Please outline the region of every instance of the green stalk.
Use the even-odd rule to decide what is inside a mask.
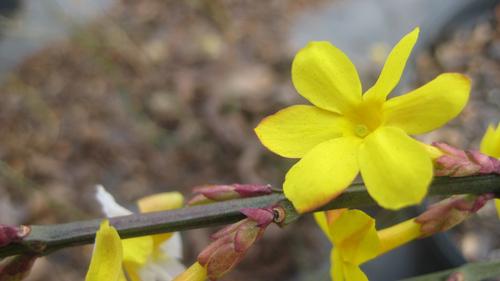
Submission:
[[[245,217],[238,211],[244,208],[260,208],[279,205],[285,209],[286,216],[283,225],[291,223],[300,216],[282,193],[278,192],[270,195],[221,202],[205,205],[190,207],[169,211],[141,214],[135,214],[127,216],[111,218],[110,222],[118,231],[122,239],[167,232],[182,231],[197,228],[216,226],[233,223]],[[31,232],[23,241],[0,248],[0,258],[25,253],[33,253],[41,255],[45,255],[59,249],[74,246],[93,243],[94,239],[102,218],[90,220],[78,221],[64,224],[48,225],[31,225]],[[428,195],[479,194],[490,193],[500,194],[500,176],[495,175],[454,178],[443,177],[435,179],[430,188]],[[363,183],[357,183],[348,188],[343,194],[318,210],[325,210],[343,208],[359,208],[376,204],[368,193]]]

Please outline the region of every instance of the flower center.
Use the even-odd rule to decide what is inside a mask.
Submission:
[[[368,136],[369,131],[368,127],[366,125],[362,124],[357,124],[354,129],[355,134],[359,137],[364,138],[367,134]]]

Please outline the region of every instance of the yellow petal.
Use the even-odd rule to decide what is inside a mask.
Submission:
[[[329,230],[329,228],[325,212],[315,212],[314,214],[314,218],[316,222],[325,235],[330,239],[333,244]]]
[[[284,109],[264,119],[255,129],[256,133],[263,145],[272,151],[284,157],[297,158],[302,157],[315,146],[325,141],[342,136],[352,130],[349,121],[340,115],[311,106],[305,105],[296,105]]]
[[[357,150],[362,140],[352,137],[343,137],[327,141],[316,146],[297,163],[287,173],[283,187],[285,196],[291,201],[296,209],[300,212],[304,212],[316,209],[339,195],[353,180],[359,171],[357,161]]]
[[[354,265],[348,263],[344,265],[344,270],[345,280],[348,281],[368,281],[367,277],[358,265]]]
[[[363,98],[383,102],[389,94],[396,86],[399,82],[404,70],[407,61],[418,38],[419,33],[419,29],[418,27],[406,35],[398,42],[389,55],[378,79],[374,85],[366,92]]]
[[[427,152],[429,156],[433,160],[435,160],[444,155],[446,154],[438,148],[434,146],[419,142],[419,143]]]
[[[151,236],[145,236],[141,237],[126,239],[122,241],[123,249],[123,258],[125,267],[127,271],[133,271],[142,266],[146,263],[151,256],[153,252],[153,241]]]
[[[500,158],[500,122],[495,130],[495,128],[493,125],[490,125],[487,130],[481,142],[480,149],[481,152],[488,155],[493,157]]]
[[[140,273],[141,266],[137,264],[125,261],[124,263],[123,261],[123,266],[127,274],[128,279],[131,281],[142,281],[141,278],[139,271]]]
[[[141,213],[155,212],[175,209],[183,207],[184,202],[184,198],[182,194],[178,192],[167,192],[163,193],[160,193],[145,197],[144,197],[137,201],[138,206]],[[165,233],[163,234],[152,235],[154,247],[157,250],[161,244],[172,237],[172,233]],[[159,252],[155,253],[159,255]]]
[[[337,210],[332,210],[321,212],[316,212],[314,213],[314,217],[316,222],[320,228],[333,244],[333,239],[331,234],[329,225],[336,219],[344,212],[348,210],[346,209],[335,209]]]
[[[184,272],[180,275],[176,277],[173,281],[205,281],[207,277],[207,273],[206,269],[197,262],[196,262]]]
[[[117,281],[125,280],[124,277],[122,267],[122,247],[120,238],[115,228],[109,225],[109,221],[105,220],[101,224],[99,229],[96,234],[94,253],[86,276],[86,281],[100,281],[104,280]]]
[[[334,281],[343,281],[345,280],[344,275],[343,263],[344,263],[341,257],[337,248],[333,248],[331,252],[330,258],[331,260],[331,266],[330,270],[331,278]]]
[[[170,210],[180,208],[183,206],[184,200],[183,195],[178,192],[167,192],[163,193],[160,193],[145,197],[141,198],[137,203],[140,211],[142,213],[154,212]]]
[[[500,199],[496,199],[494,200],[497,212],[498,217],[500,218]]]
[[[386,126],[395,126],[401,128],[409,134],[420,134],[428,132],[442,126],[460,113],[468,101],[470,90],[470,81],[466,76],[456,73],[445,73],[419,88],[407,94],[390,99],[383,106],[385,122]]]
[[[330,230],[335,246],[342,258],[342,260],[351,264],[358,265],[368,260],[373,258],[379,253],[380,243],[375,227],[375,220],[360,210],[349,210],[344,212],[334,221],[330,225]]]
[[[360,170],[369,194],[375,199],[380,206],[390,209],[398,209],[406,206],[420,203],[427,191],[433,175],[433,168],[431,159],[423,146],[407,135],[400,129],[392,127],[382,127],[367,137],[361,146],[359,156]]]
[[[159,257],[164,254],[163,253],[160,247],[164,242],[168,240],[172,237],[174,233],[165,233],[161,234],[158,234],[149,236],[153,239],[153,246],[154,250],[153,254],[155,257]]]
[[[311,42],[304,48],[297,53],[292,64],[292,81],[298,93],[318,107],[327,110],[340,113],[350,109],[361,101],[361,83],[355,67],[347,56],[340,50],[328,42],[323,41],[319,42]]]
[[[343,261],[339,253],[338,249],[334,248],[331,253],[331,270],[330,268],[331,279],[334,281],[368,281],[368,279],[364,273],[360,269],[359,265],[354,265],[347,262]]]

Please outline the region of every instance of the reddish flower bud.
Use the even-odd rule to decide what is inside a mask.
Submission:
[[[246,220],[242,220],[238,222],[227,226],[218,231],[210,236],[210,237],[212,240],[216,240],[226,236],[229,236],[236,231],[237,231],[241,224],[246,223]]]
[[[213,201],[223,201],[240,198],[252,197],[270,194],[272,193],[271,185],[249,184],[232,184],[230,185],[207,185],[194,188],[192,192],[196,195],[188,202],[188,205],[197,205],[209,203]]]
[[[212,258],[213,254],[222,246],[227,244],[231,244],[234,238],[233,235],[226,235],[228,236],[223,236],[218,238],[208,245],[198,256],[198,261],[201,265],[205,266],[209,263]]]
[[[447,144],[437,142],[432,144],[445,154],[435,159],[436,173],[437,176],[444,176],[459,177],[476,175],[481,174],[500,173],[500,160],[488,156],[477,151],[464,151],[453,147]]]
[[[271,194],[272,193],[272,189],[271,185],[267,184],[266,185],[256,184],[232,184],[235,188],[235,190],[242,198],[259,196]]]
[[[29,234],[31,229],[27,226],[22,225],[20,226],[14,226],[4,225],[0,224],[0,247],[7,245],[11,243],[18,242],[20,241]]]
[[[207,198],[216,201],[223,201],[238,198],[239,194],[235,191],[235,188],[231,185],[208,185],[204,186],[196,187],[193,189],[193,193],[198,194],[204,195]]]
[[[421,230],[424,236],[429,236],[439,232],[445,231],[460,223],[483,207],[487,201],[493,198],[493,194],[486,194],[478,196],[454,196],[430,206],[427,211],[418,216],[415,220],[417,223],[421,224]]]
[[[240,262],[244,255],[244,253],[239,252],[234,249],[234,245],[227,243],[229,244],[224,244],[217,248],[215,250],[211,255],[207,263],[205,264],[199,263],[206,267],[207,271],[207,276],[210,281],[216,280],[224,275]]]
[[[34,255],[20,255],[18,256],[12,257],[5,260],[0,265],[0,281],[16,281],[24,279],[29,273],[34,262],[38,256]]]
[[[207,275],[210,280],[216,280],[229,271],[240,262],[248,250],[262,235],[266,227],[259,226],[258,223],[250,219],[245,219],[241,221],[225,228],[214,234],[211,238],[215,240],[200,253],[198,257],[198,262],[207,269]]]
[[[473,150],[475,151],[468,151],[467,153],[470,159],[476,163],[481,167],[478,173],[481,174],[500,173],[499,166],[500,168],[500,163],[497,159],[481,153],[481,152],[477,151]]]
[[[207,269],[207,277],[211,280],[216,280],[229,271],[240,262],[249,249],[263,234],[267,226],[274,221],[275,217],[273,208],[247,208],[240,211],[248,217],[248,218],[226,227],[220,230],[211,236],[214,241],[201,252],[198,257],[198,262]]]
[[[266,227],[271,223],[274,221],[274,212],[273,208],[245,208],[240,210],[243,214],[252,220],[258,223],[258,226],[265,227]]]

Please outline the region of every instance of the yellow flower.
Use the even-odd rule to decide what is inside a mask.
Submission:
[[[182,244],[178,233],[168,233],[121,240],[123,251],[120,268],[122,265],[131,281],[159,280],[157,281],[170,281],[185,269],[183,265],[178,261],[182,256]],[[168,210],[182,207],[183,203],[183,198],[181,194],[177,192],[169,192],[167,193],[162,193],[143,198],[138,201],[139,209],[141,213]],[[98,186],[96,196],[102,207],[105,214],[109,217],[129,215],[133,213],[116,203],[111,194],[106,191],[102,186]]]
[[[86,277],[85,281],[100,281],[104,280],[115,281],[126,281],[122,268],[122,261],[123,257],[121,240],[115,228],[109,225],[109,221],[106,220],[101,223],[100,228],[97,232],[96,235],[94,252],[92,258]]]
[[[292,80],[297,91],[315,106],[297,105],[289,107],[263,120],[255,130],[262,143],[272,151],[284,157],[301,158],[288,172],[284,184],[284,192],[299,212],[310,211],[328,202],[340,194],[360,172],[371,196],[383,207],[393,209],[419,203],[425,195],[433,175],[432,161],[422,146],[407,134],[422,134],[438,128],[459,114],[467,102],[470,90],[470,81],[465,76],[455,73],[445,73],[410,93],[387,100],[387,96],[397,85],[411,51],[417,40],[419,29],[417,28],[401,39],[391,52],[376,83],[363,96],[359,78],[355,67],[344,53],[328,42],[311,42],[295,56],[292,66]]]
[[[331,278],[335,281],[363,281],[368,279],[360,268],[361,264],[417,238],[422,234],[420,230],[421,226],[412,219],[380,231],[376,232],[374,219],[359,210],[349,210],[344,209],[324,212],[318,212],[314,214],[316,220],[322,230],[334,246],[331,252]]]
[[[481,142],[480,147],[481,152],[495,158],[500,158],[500,122],[496,128],[492,125],[489,126]],[[500,199],[495,199],[495,204],[497,211],[498,216],[500,219]]]
[[[315,213],[316,220],[326,235],[330,240],[334,246],[331,252],[331,260],[332,266],[330,271],[332,280],[339,281],[359,281],[368,280],[366,276],[361,270],[359,266],[363,263],[377,256],[380,246],[380,242],[375,229],[375,221],[370,217],[361,211],[357,210],[343,210]]]

